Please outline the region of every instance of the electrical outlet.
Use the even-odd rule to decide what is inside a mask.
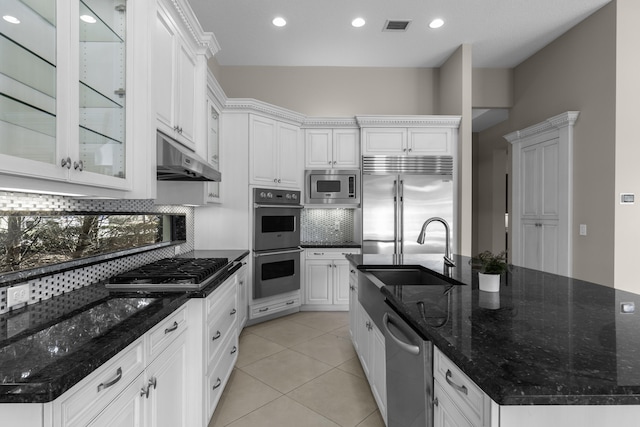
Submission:
[[[7,307],[11,307],[18,304],[28,302],[29,298],[29,284],[22,285],[11,287],[7,289]]]
[[[179,255],[180,253],[180,249],[181,249],[180,245],[176,245],[175,247],[174,245],[174,255]]]

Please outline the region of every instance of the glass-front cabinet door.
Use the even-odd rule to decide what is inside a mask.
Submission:
[[[79,155],[73,166],[98,174],[121,178],[125,177],[126,154],[125,149],[125,52],[126,8],[123,0],[81,0],[79,7]]]
[[[127,159],[125,94],[126,86],[126,0],[0,0],[0,130],[0,173],[50,179],[121,190],[128,189]]]
[[[0,7],[0,87],[0,155],[51,165],[52,170],[57,163],[57,131],[57,64],[56,43],[57,39],[56,16],[56,0],[2,0]],[[29,162],[17,162],[23,165]]]

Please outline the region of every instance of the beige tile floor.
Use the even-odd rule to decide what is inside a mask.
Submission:
[[[208,427],[325,427],[385,427],[351,342],[348,329],[348,312],[300,312],[291,315],[245,328],[240,337],[239,353],[237,362]]]

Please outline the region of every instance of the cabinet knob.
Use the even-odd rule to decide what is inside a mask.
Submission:
[[[62,158],[61,163],[61,167],[67,167],[67,169],[70,169],[72,163],[70,157],[66,157],[68,158]]]
[[[220,387],[221,383],[221,379],[219,378],[218,377],[214,386],[213,385],[213,390],[218,389],[216,388]]]
[[[330,165],[333,163],[330,161],[328,161],[328,164]]]
[[[233,308],[230,313],[229,315],[232,316],[236,314],[237,312],[238,311],[234,308]]]
[[[439,402],[437,398],[436,397],[433,401],[433,405],[437,407],[438,405],[439,407]]]
[[[335,161],[333,161],[334,166],[337,162]]]
[[[212,341],[214,341],[220,338],[221,336],[221,332],[218,330],[214,336],[212,337]]]
[[[74,162],[74,169],[75,169],[81,172],[82,170],[83,172],[83,161],[81,160],[77,161],[79,162]]]
[[[411,152],[412,150],[412,148],[408,148],[408,150],[406,151]]]
[[[281,183],[281,179],[277,179],[277,183]]]

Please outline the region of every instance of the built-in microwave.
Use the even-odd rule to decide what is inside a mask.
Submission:
[[[329,170],[306,170],[305,175],[305,204],[347,204],[351,205],[360,203],[359,184],[360,170]]]

